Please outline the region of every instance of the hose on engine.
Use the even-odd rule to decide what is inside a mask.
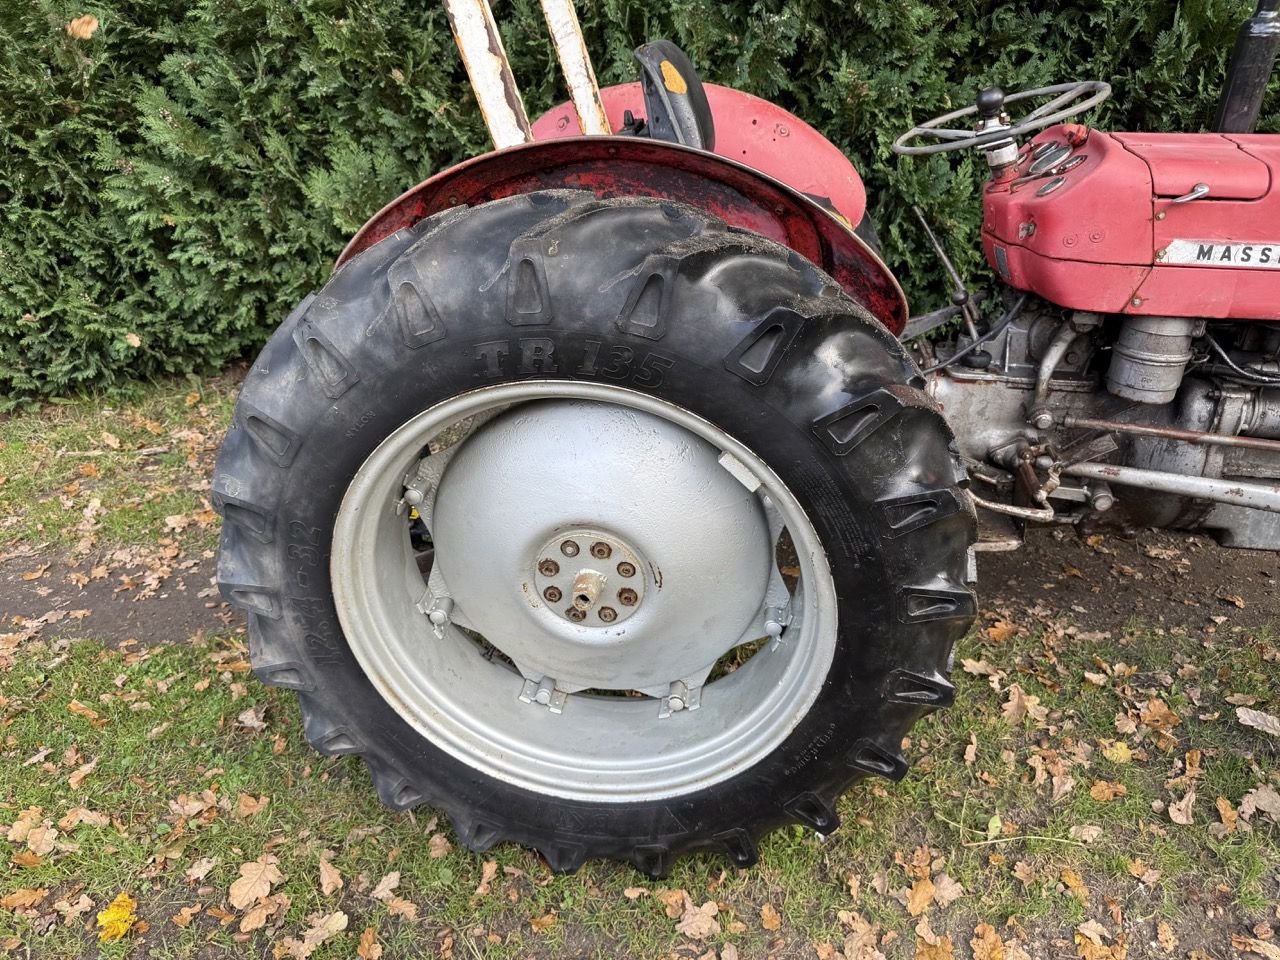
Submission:
[[[1204,337],[1211,348],[1228,367],[1241,377],[1252,382],[1268,385],[1280,385],[1280,377],[1271,377],[1261,373],[1246,370],[1237,365],[1229,356],[1225,349],[1207,332]]]

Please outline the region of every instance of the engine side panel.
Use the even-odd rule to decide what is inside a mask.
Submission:
[[[1074,165],[1055,176],[988,183],[984,197],[984,249],[988,260],[1006,282],[1069,308],[1101,312],[1231,319],[1280,320],[1280,137],[1260,135],[1230,137],[1214,134],[1109,134],[1094,130],[1069,155]],[[1064,143],[1085,128],[1065,126],[1046,129],[1025,148],[1016,173],[1025,178],[1037,146]],[[1172,201],[1200,183],[1210,184],[1207,196],[1180,204]]]

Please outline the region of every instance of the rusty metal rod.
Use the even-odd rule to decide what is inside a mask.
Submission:
[[[1280,485],[1177,474],[1116,465],[1085,462],[1063,466],[1060,472],[1064,475],[1102,481],[1123,486],[1129,486],[1276,513],[1280,513]]]
[[[500,149],[532,141],[531,127],[495,21],[487,0],[443,0],[451,27],[484,120],[495,146]]]
[[[1062,425],[1069,429],[1093,429],[1155,437],[1203,445],[1220,445],[1247,448],[1280,454],[1280,441],[1255,437],[1222,434],[1167,427],[1137,424],[1118,421],[1080,417],[1065,415],[1062,419]]]
[[[541,0],[542,8],[570,94],[582,133],[588,135],[608,135],[612,133],[601,98],[597,82],[572,0]]]

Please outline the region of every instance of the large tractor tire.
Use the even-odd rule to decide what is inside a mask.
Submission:
[[[551,190],[443,212],[362,252],[291,314],[248,375],[215,473],[214,503],[225,519],[217,572],[224,596],[248,613],[253,667],[263,682],[298,691],[305,735],[321,753],[362,755],[383,802],[398,810],[426,803],[448,814],[461,841],[477,852],[505,839],[537,848],[557,871],[575,870],[587,857],[621,858],[658,877],[684,852],[718,849],[739,867],[754,863],[759,836],[790,820],[826,834],[838,827],[837,798],[863,775],[904,776],[903,736],[920,716],[952,701],[948,658],[975,613],[968,575],[974,520],[949,431],[898,341],[804,257],[684,205]]]

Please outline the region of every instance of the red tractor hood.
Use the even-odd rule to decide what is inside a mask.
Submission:
[[[1099,312],[1242,319],[1280,320],[1280,136],[1262,135],[1110,133],[1070,125],[1047,129],[1025,147],[1014,178],[987,184],[984,197],[984,249],[990,263],[1007,282],[1065,307]],[[1070,149],[1053,174],[1033,178],[1029,173],[1035,151],[1051,143]]]

